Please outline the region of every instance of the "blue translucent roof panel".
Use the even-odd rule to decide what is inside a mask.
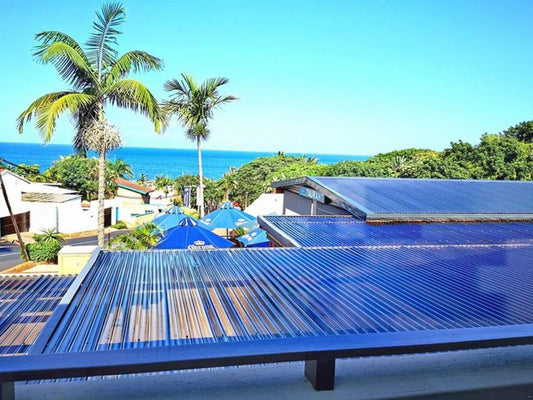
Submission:
[[[410,179],[319,177],[308,178],[317,185],[333,193],[354,207],[366,214],[515,214],[533,214],[533,181],[492,181],[470,180]]]
[[[75,278],[68,276],[0,276],[0,356],[25,354],[29,352],[44,324],[48,319]]]
[[[300,246],[304,247],[325,246],[363,246],[406,245],[442,245],[457,244],[455,245],[533,243],[533,223],[451,223],[395,224],[373,225],[354,218],[345,217],[275,216],[263,216],[260,221],[273,238],[287,246]]]
[[[290,337],[385,333],[487,327],[533,323],[533,271],[531,264],[533,245],[496,245],[492,246],[464,246],[316,248],[238,249],[189,252],[180,250],[135,252],[101,252],[51,334],[45,352],[85,351],[140,347],[177,346],[197,343],[241,341]]]

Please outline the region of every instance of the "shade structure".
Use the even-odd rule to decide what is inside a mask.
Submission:
[[[259,228],[256,228],[245,234],[238,237],[237,239],[247,247],[270,247],[270,242],[265,231]]]
[[[233,243],[199,226],[197,221],[190,217],[185,217],[176,227],[169,229],[160,243],[155,247],[158,249],[188,249],[192,250],[220,248],[228,248],[233,246]]]
[[[160,230],[166,231],[179,225],[180,222],[185,218],[192,218],[183,212],[181,208],[177,206],[173,206],[163,214],[154,218],[152,222],[158,225],[162,229]],[[201,227],[208,230],[211,230],[211,228],[197,220],[195,220],[198,224]]]
[[[244,223],[255,220],[255,217],[233,207],[233,205],[229,202],[225,202],[221,208],[208,214],[200,220],[213,229],[217,228],[234,229],[240,228]]]

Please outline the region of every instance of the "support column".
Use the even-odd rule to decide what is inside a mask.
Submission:
[[[14,382],[0,382],[0,400],[14,400],[15,398],[15,391]]]
[[[334,390],[335,368],[335,359],[325,359],[323,360],[309,360],[305,362],[305,374],[306,378],[310,381],[313,386],[315,390],[319,391]]]

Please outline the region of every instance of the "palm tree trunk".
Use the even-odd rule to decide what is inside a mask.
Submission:
[[[204,204],[203,181],[203,171],[202,167],[201,144],[201,138],[199,135],[197,138],[198,164],[199,170],[199,179],[198,200],[200,208],[199,211],[200,217],[201,219],[204,215]]]
[[[99,155],[99,166],[98,189],[98,246],[103,249],[104,245],[105,235],[104,232],[104,209],[105,187],[105,164],[106,154],[105,150],[102,150]]]

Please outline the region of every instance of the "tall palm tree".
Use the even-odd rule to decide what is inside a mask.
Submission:
[[[122,33],[118,29],[125,19],[125,8],[119,3],[112,2],[102,6],[101,11],[96,13],[97,18],[93,25],[93,33],[85,45],[86,51],[72,38],[66,34],[55,31],[47,31],[37,34],[34,38],[41,43],[35,49],[34,57],[39,62],[53,65],[64,80],[71,85],[71,89],[45,94],[34,101],[17,119],[19,132],[23,133],[24,123],[35,117],[35,125],[45,143],[50,141],[55,130],[57,118],[67,110],[72,114],[76,123],[76,133],[74,139],[74,147],[80,152],[85,152],[89,149],[95,150],[99,155],[98,218],[98,245],[104,246],[104,207],[105,185],[105,164],[106,152],[120,145],[120,137],[117,129],[109,125],[105,119],[104,106],[110,104],[145,114],[154,124],[156,132],[160,132],[162,121],[160,110],[157,100],[143,84],[135,80],[126,78],[128,73],[161,69],[164,64],[161,60],[143,51],[136,50],[128,52],[119,57],[116,48],[117,36]]]
[[[182,80],[173,79],[166,82],[164,86],[165,90],[170,92],[170,100],[163,102],[163,108],[166,115],[169,116],[176,114],[186,129],[186,136],[191,140],[196,142],[198,155],[199,183],[198,196],[200,207],[200,217],[204,217],[203,175],[201,149],[201,142],[208,139],[210,132],[208,128],[208,123],[213,117],[213,110],[224,103],[227,103],[237,99],[233,95],[223,96],[218,93],[218,89],[229,81],[227,78],[212,78],[207,80],[200,85],[197,84],[192,76],[187,74],[181,74]]]

